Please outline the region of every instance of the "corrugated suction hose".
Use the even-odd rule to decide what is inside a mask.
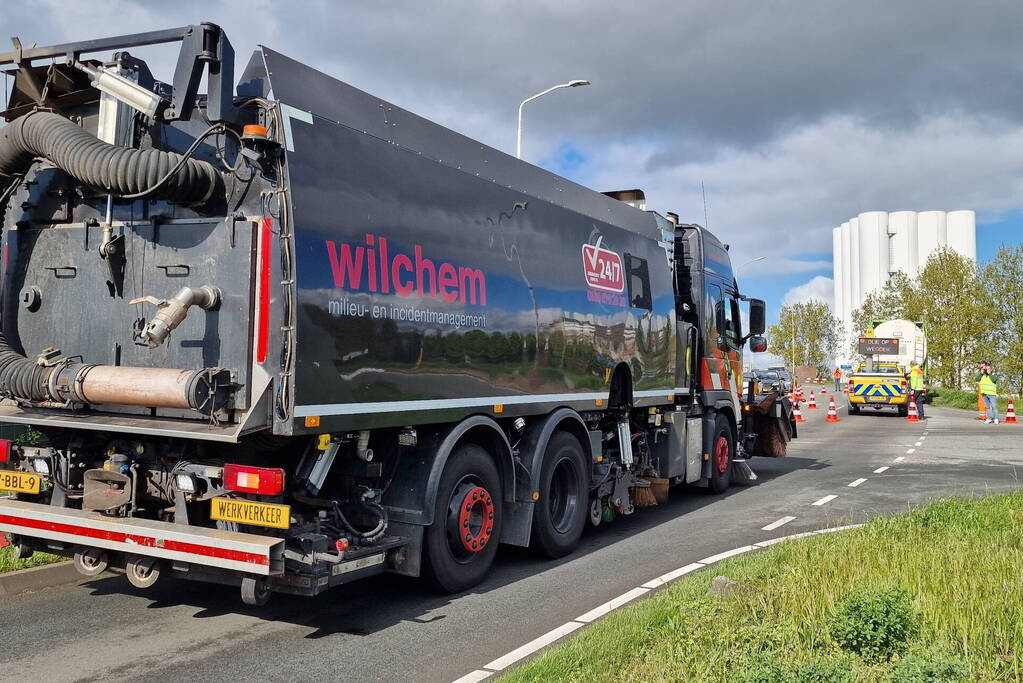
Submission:
[[[11,176],[25,172],[35,157],[44,157],[80,182],[119,196],[145,196],[150,199],[195,203],[204,202],[223,190],[221,174],[209,163],[167,151],[126,148],[105,143],[63,116],[47,112],[31,112],[0,129],[0,174]],[[67,393],[76,389],[75,381],[93,366],[43,366],[16,351],[0,330],[0,395],[30,401],[63,401],[76,397]],[[190,372],[190,381],[179,387],[171,387],[158,396],[123,397],[126,404],[167,405],[171,401],[206,413],[219,408],[216,368]],[[139,369],[145,381],[148,369]]]
[[[183,155],[159,150],[126,148],[103,142],[65,117],[50,112],[33,112],[17,119],[0,130],[0,173],[10,175],[24,172],[34,157],[44,157],[81,182],[120,196],[145,194],[147,198],[189,203],[206,201],[224,186],[221,176],[213,165],[201,160],[189,159],[182,164]],[[167,174],[180,164],[180,169],[162,183]],[[160,184],[152,193],[146,191]]]

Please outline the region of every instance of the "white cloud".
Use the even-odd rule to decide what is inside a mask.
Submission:
[[[816,276],[806,283],[794,287],[786,292],[782,300],[782,305],[791,305],[808,302],[813,300],[822,301],[833,307],[833,294],[834,280],[823,276]]]
[[[706,187],[708,228],[731,246],[733,262],[738,263],[761,256],[769,257],[742,269],[739,276],[830,270],[831,264],[819,257],[831,252],[831,228],[864,210],[976,209],[982,220],[1017,208],[1023,195],[1023,127],[1008,120],[954,113],[931,117],[907,128],[878,127],[866,120],[848,116],[834,117],[795,129],[764,144],[746,148],[724,147],[711,159],[653,163],[660,150],[655,143],[618,143],[595,156],[588,184],[597,188],[644,187],[650,208],[677,211],[685,221],[704,223],[701,183]]]

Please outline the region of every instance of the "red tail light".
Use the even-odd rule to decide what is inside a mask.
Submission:
[[[11,441],[7,439],[0,439],[0,463],[4,463],[9,460],[11,445]]]
[[[276,495],[282,493],[284,486],[284,470],[279,468],[264,468],[232,464],[226,464],[224,468],[224,487],[233,491],[263,495]]]

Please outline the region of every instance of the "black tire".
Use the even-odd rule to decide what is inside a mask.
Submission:
[[[898,417],[907,417],[909,413],[908,404],[904,405],[898,405]]]
[[[439,483],[433,523],[426,529],[423,552],[423,575],[435,588],[448,593],[456,593],[467,589],[481,582],[492,565],[496,554],[502,526],[502,491],[500,477],[495,463],[486,450],[476,444],[463,444],[450,454]],[[468,523],[469,544],[475,542],[478,546],[474,549],[462,543],[463,521]]]
[[[589,512],[589,464],[578,439],[566,432],[557,432],[551,438],[544,453],[539,485],[540,499],[534,506],[532,530],[533,546],[537,551],[550,558],[558,558],[571,553],[578,546]]]
[[[858,415],[860,414],[860,410],[858,406],[854,406],[853,404],[849,404],[848,407],[848,414],[851,415]]]
[[[729,488],[731,479],[732,460],[734,456],[734,437],[728,420],[724,415],[718,414],[715,420],[714,436],[711,442],[711,474],[709,484],[710,491],[716,494],[722,494]]]

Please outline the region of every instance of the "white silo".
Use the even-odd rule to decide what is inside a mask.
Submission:
[[[947,212],[946,219],[947,246],[972,261],[976,262],[976,219],[975,212],[970,209]]]
[[[926,211],[918,213],[917,222],[918,246],[917,257],[919,270],[923,270],[931,253],[940,247],[946,245],[946,211]]]
[[[913,211],[897,211],[889,214],[888,223],[888,232],[890,236],[890,261],[889,274],[900,271],[912,278],[916,277],[918,270],[918,252],[917,213]]]
[[[842,232],[841,227],[836,227],[832,229],[833,236],[833,314],[840,320],[844,319],[843,304],[841,299],[842,293],[843,265],[842,242]]]
[[[860,279],[860,237],[859,222],[858,218],[854,217],[849,221],[850,231],[850,249],[847,264],[850,271],[850,280],[851,292],[850,311],[854,310],[860,306],[862,302]]]
[[[867,295],[883,288],[888,278],[889,257],[888,216],[887,212],[874,211],[858,214],[859,235],[859,290],[861,294],[860,305]]]
[[[841,225],[842,241],[842,249],[841,253],[842,265],[842,307],[847,326],[849,325],[853,309],[852,302],[851,270],[851,229],[850,222],[845,222]]]

